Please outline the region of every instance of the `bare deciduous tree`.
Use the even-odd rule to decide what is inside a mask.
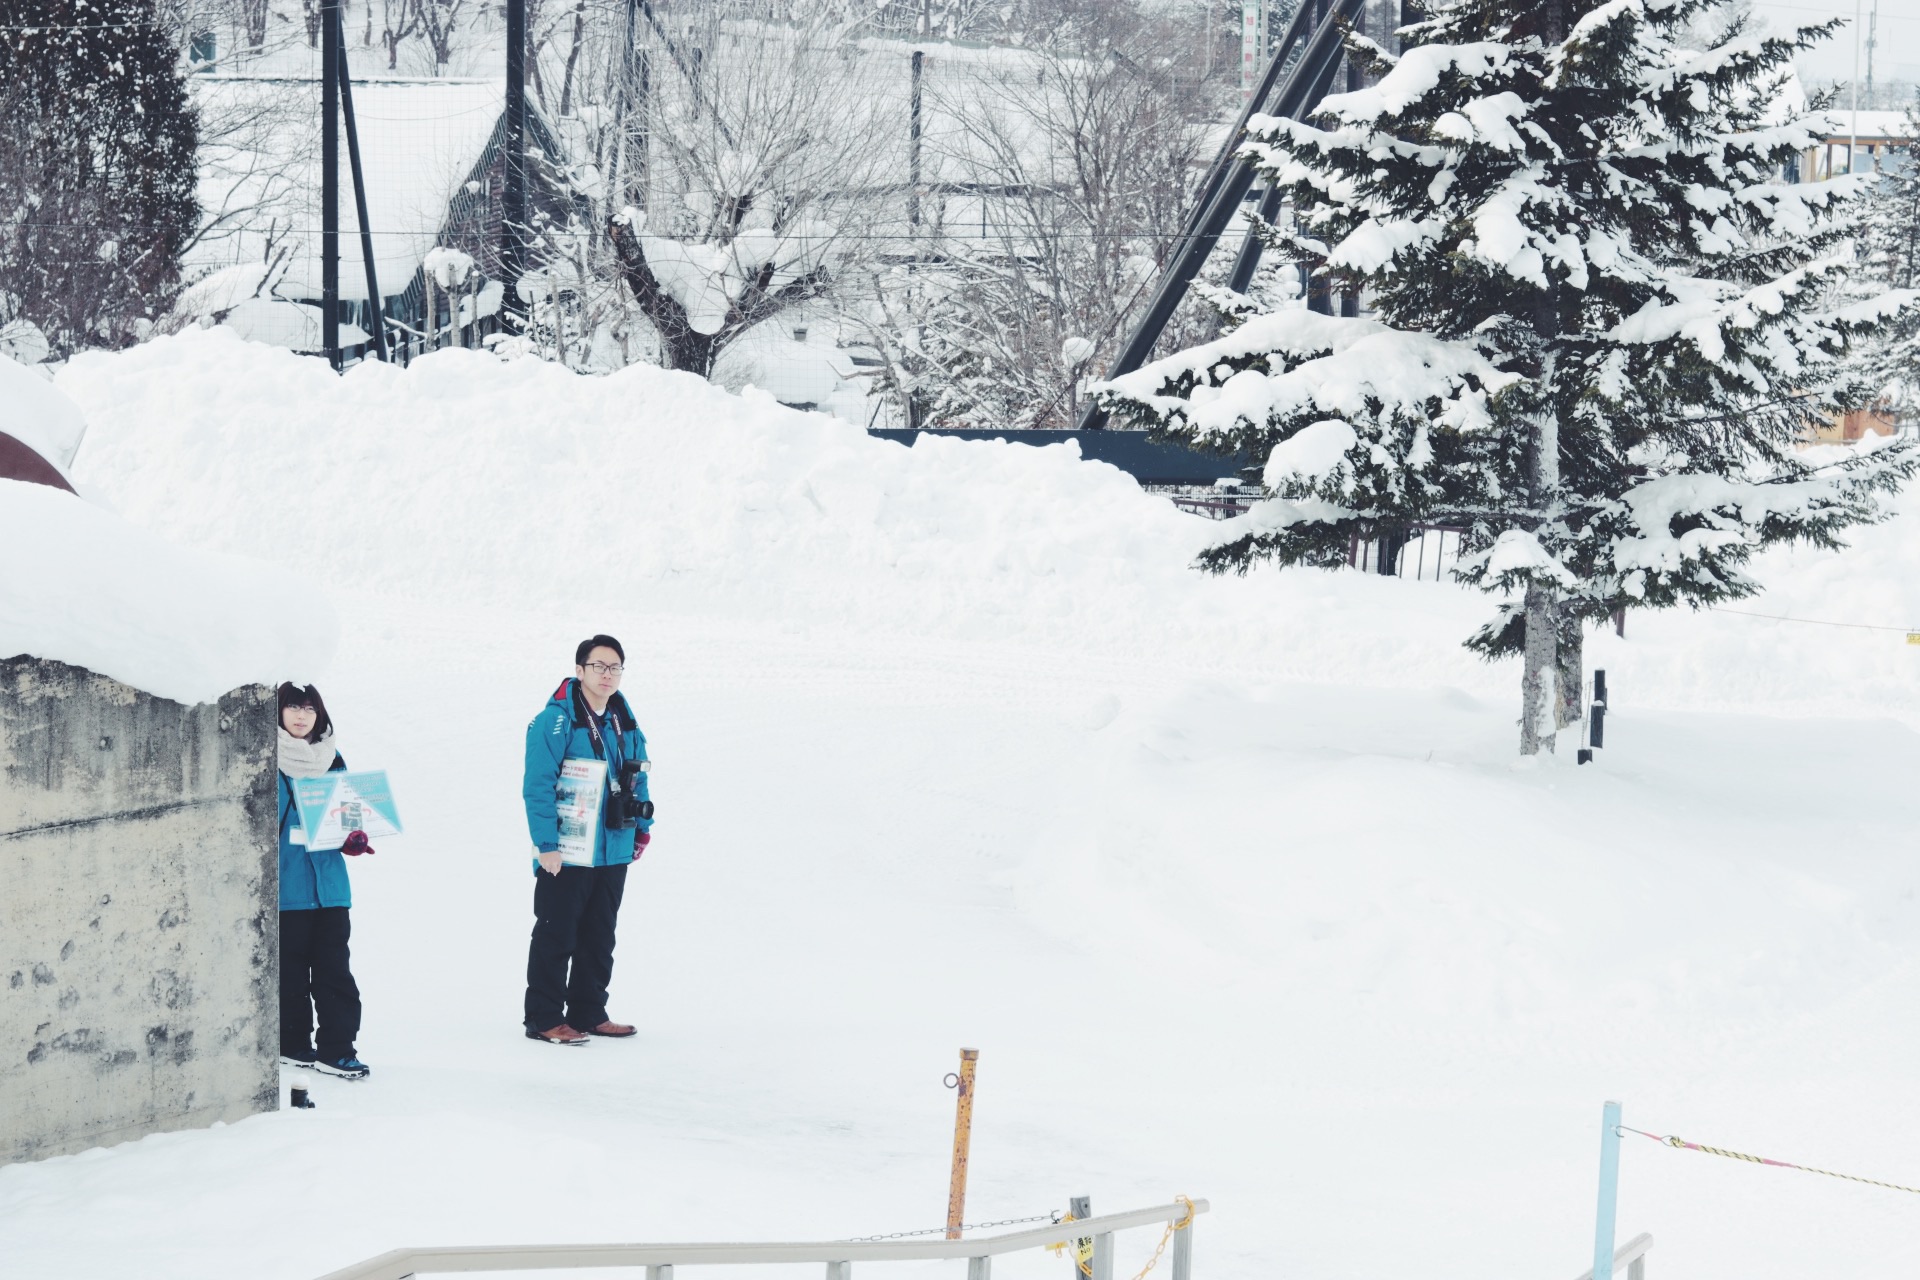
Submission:
[[[1083,385],[1100,374],[1140,309],[1178,234],[1202,145],[1205,101],[1175,62],[1146,54],[1167,44],[1163,28],[1108,11],[1101,40],[1071,47],[1064,42],[930,75],[932,112],[930,220],[919,253],[870,273],[871,295],[861,307],[885,364],[883,380],[915,401],[916,417],[962,425],[1028,427],[1069,425],[1079,414]],[[895,327],[910,312],[911,335]]]

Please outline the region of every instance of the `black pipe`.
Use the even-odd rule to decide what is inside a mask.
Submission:
[[[1237,294],[1244,294],[1246,287],[1254,281],[1254,271],[1260,267],[1261,238],[1249,229],[1233,262],[1233,274],[1227,278],[1227,287]],[[1339,61],[1332,61],[1308,89],[1308,102],[1315,104],[1325,97],[1340,66]],[[1278,186],[1270,186],[1260,201],[1260,217],[1269,224],[1281,210],[1281,191]],[[1322,311],[1312,303],[1327,293],[1327,288],[1322,285],[1318,295],[1308,288],[1308,310]],[[1332,314],[1332,300],[1326,299],[1325,312]],[[1302,6],[1302,8],[1323,8],[1328,0],[1319,0],[1319,6]]]
[[[337,59],[340,100],[344,121],[368,295],[368,316],[377,357],[384,362],[389,360],[381,295],[378,286],[355,113],[352,102],[348,60],[344,50],[345,41],[341,9],[335,8],[335,21],[342,23],[340,38],[341,47]]]
[[[1150,306],[1106,376],[1113,379],[1138,369],[1142,365],[1254,181],[1255,167],[1249,159],[1239,158],[1207,203],[1194,235],[1182,245],[1181,251],[1164,273]],[[1313,93],[1314,85],[1327,83],[1343,57],[1341,23],[1359,11],[1366,0],[1335,0],[1332,10],[1318,26],[1299,59],[1280,86],[1270,114],[1293,119],[1324,96],[1324,87]],[[1082,430],[1104,429],[1109,415],[1094,402],[1081,418]],[[1235,155],[1244,140],[1245,114],[1240,127],[1227,140],[1222,155]],[[1284,49],[1268,72],[1276,74]]]
[[[331,367],[337,371],[341,364],[339,336],[338,149],[339,108],[338,83],[342,37],[339,0],[322,0],[322,179],[321,204],[322,346]]]
[[[922,101],[924,53],[916,49],[911,56],[909,143],[909,189],[908,220],[910,225],[917,227],[921,220],[921,205],[920,190],[922,174]]]
[[[523,237],[527,226],[525,142],[526,126],[525,69],[526,23],[525,0],[507,0],[505,118],[502,229],[500,259],[503,289],[502,312],[525,320],[525,309],[518,288],[524,269]]]
[[[1233,165],[1234,154],[1252,116],[1262,110],[1288,59],[1303,36],[1311,32],[1316,21],[1314,0],[1300,0],[1286,29],[1253,93],[1196,191],[1183,225],[1175,254],[1182,252],[1198,231],[1201,220]]]

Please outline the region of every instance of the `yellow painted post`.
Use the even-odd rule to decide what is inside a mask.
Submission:
[[[948,1075],[949,1086],[958,1090],[946,1239],[960,1239],[963,1220],[969,1154],[975,1069],[978,1056],[978,1050],[962,1048],[959,1072]]]

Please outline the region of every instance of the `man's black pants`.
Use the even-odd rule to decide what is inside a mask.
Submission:
[[[353,1055],[362,1015],[361,997],[349,967],[350,909],[343,907],[280,911],[281,967],[281,1054],[304,1059],[315,1052],[327,1062]],[[318,1015],[318,1034],[315,1040],[315,1011]]]
[[[525,1019],[526,1029],[543,1032],[563,1023],[582,1031],[608,1021],[607,1004],[618,913],[623,894],[627,865],[597,867],[562,866],[557,877],[536,869],[534,904],[536,918],[529,949]]]

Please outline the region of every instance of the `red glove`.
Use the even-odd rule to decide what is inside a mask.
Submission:
[[[636,833],[633,858],[638,861],[650,843],[651,837],[649,830]]]
[[[342,852],[349,856],[357,856],[363,854],[372,854],[376,852],[371,846],[365,830],[356,830],[349,833],[342,847]]]

